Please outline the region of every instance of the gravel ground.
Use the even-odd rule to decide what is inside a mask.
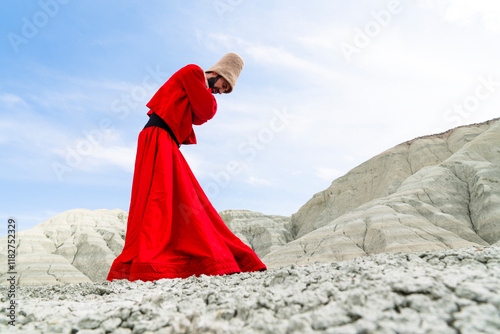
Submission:
[[[138,333],[239,333],[441,333],[500,333],[500,245],[480,249],[474,248],[433,252],[381,254],[346,261],[298,266],[294,265],[262,272],[217,276],[206,276],[144,282],[117,281],[88,284],[30,287],[17,287],[18,305],[16,326],[8,326],[6,288],[2,287],[0,333],[113,333],[117,334]]]

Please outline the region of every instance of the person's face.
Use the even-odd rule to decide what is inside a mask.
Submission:
[[[212,87],[212,92],[213,94],[217,94],[228,93],[230,89],[230,85],[227,82],[223,77],[219,77],[215,82]],[[214,72],[215,73],[211,73],[210,72],[211,76],[209,79],[215,80],[218,75],[218,74]]]

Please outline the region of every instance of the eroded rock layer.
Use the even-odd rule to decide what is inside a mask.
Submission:
[[[28,230],[19,232],[17,236],[18,243],[17,248],[16,268],[18,285],[35,285],[69,283],[81,283],[105,280],[113,261],[122,251],[128,214],[121,210],[98,210],[76,209],[61,213],[42,223]],[[6,242],[1,241],[0,246],[0,261],[7,264],[7,257]],[[6,283],[6,266],[1,266],[0,271],[0,279]]]
[[[416,139],[397,146],[369,160],[333,182],[329,188],[317,194],[290,218],[296,240],[266,255],[263,260],[268,266],[273,267],[295,263],[348,259],[369,254],[388,252],[407,252],[456,248],[496,244],[500,239],[500,122],[496,120],[481,124],[458,128],[439,135]]]

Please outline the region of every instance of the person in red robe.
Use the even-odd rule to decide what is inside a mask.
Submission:
[[[235,53],[228,53],[205,73],[199,66],[191,64],[180,69],[162,86],[147,105],[149,121],[139,135],[132,189],[132,193],[124,247],[121,254],[113,261],[107,280],[120,279],[149,281],[167,278],[184,278],[194,275],[217,275],[266,270],[265,266],[250,247],[246,245],[229,230],[203,191],[179,149],[181,144],[197,144],[192,125],[202,125],[216,114],[217,106],[214,94],[231,92],[243,67],[243,59]]]

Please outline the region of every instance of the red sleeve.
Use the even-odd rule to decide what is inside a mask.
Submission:
[[[215,115],[217,107],[215,97],[205,85],[205,76],[202,69],[195,65],[186,66],[186,70],[182,78],[182,82],[192,109],[193,124],[200,125],[211,119]]]

